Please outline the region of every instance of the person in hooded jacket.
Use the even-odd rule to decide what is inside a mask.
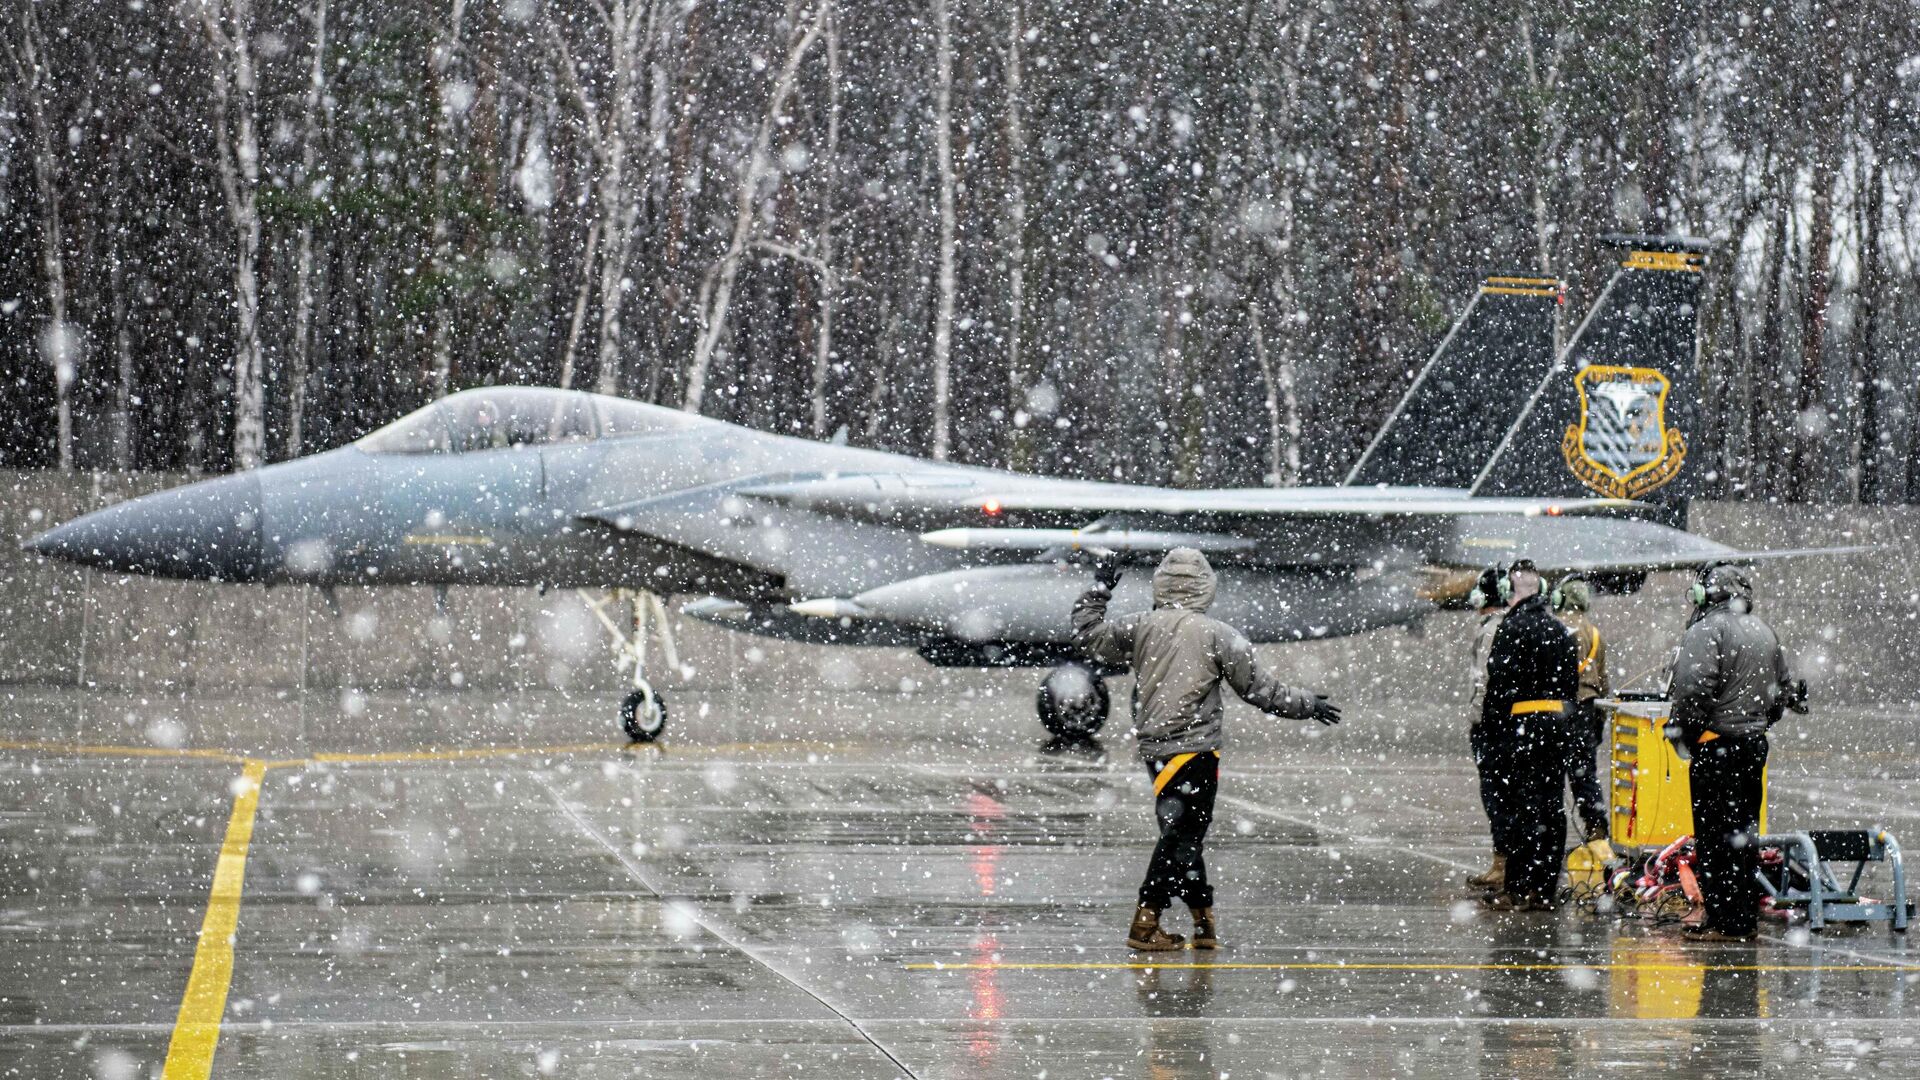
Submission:
[[[1501,620],[1490,650],[1482,720],[1503,755],[1506,787],[1502,808],[1509,820],[1511,850],[1503,889],[1484,900],[1494,910],[1549,910],[1556,905],[1566,828],[1563,796],[1565,720],[1578,698],[1578,656],[1575,635],[1549,611],[1538,571],[1530,560],[1517,560],[1508,571],[1506,592],[1513,604]]]
[[[1688,592],[1696,614],[1681,639],[1672,674],[1670,723],[1688,749],[1694,835],[1707,918],[1700,926],[1687,928],[1689,936],[1708,941],[1747,941],[1756,936],[1760,894],[1757,840],[1764,771],[1769,751],[1767,730],[1781,716],[1789,675],[1786,654],[1773,630],[1752,613],[1753,588],[1745,569],[1731,565],[1710,566]]]
[[[1203,554],[1193,548],[1176,548],[1166,555],[1153,575],[1153,609],[1109,619],[1108,606],[1122,573],[1116,562],[1103,562],[1096,568],[1095,583],[1077,600],[1071,616],[1077,645],[1094,660],[1134,668],[1133,733],[1153,786],[1160,834],[1139,892],[1126,944],[1135,950],[1158,951],[1182,948],[1186,939],[1160,928],[1161,913],[1177,898],[1185,902],[1193,916],[1193,947],[1207,949],[1218,947],[1213,893],[1202,851],[1216,797],[1222,743],[1222,683],[1255,707],[1282,717],[1337,724],[1341,711],[1323,696],[1284,685],[1256,662],[1248,639],[1228,625],[1205,614],[1216,596],[1216,576]]]

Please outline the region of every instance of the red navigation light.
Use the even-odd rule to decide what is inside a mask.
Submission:
[[[1002,514],[1003,509],[1001,503],[996,499],[988,499],[982,503],[981,507],[984,513],[990,517],[996,517]]]
[[[1545,513],[1549,516],[1561,516],[1563,512],[1562,508],[1557,505],[1550,505],[1545,509]]]

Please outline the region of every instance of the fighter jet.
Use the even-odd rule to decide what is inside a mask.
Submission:
[[[1150,564],[1175,545],[1200,548],[1220,567],[1219,615],[1259,643],[1329,637],[1415,622],[1461,594],[1477,567],[1523,553],[1548,571],[1582,571],[1603,588],[1633,589],[1649,571],[1743,558],[1741,553],[1660,522],[1651,496],[1686,493],[1685,428],[1693,422],[1693,312],[1703,260],[1697,242],[1634,238],[1617,274],[1566,351],[1552,349],[1558,282],[1527,275],[1492,275],[1342,487],[1187,490],[1043,478],[780,436],[631,400],[552,388],[496,387],[455,392],[339,449],[136,498],[81,517],[27,541],[34,552],[109,571],[236,583],[474,585],[628,590],[633,597],[690,597],[684,613],[757,634],[809,642],[911,647],[938,666],[1057,665],[1038,692],[1039,717],[1054,734],[1090,734],[1106,719],[1104,676],[1075,654],[1067,617],[1095,555],[1134,562],[1116,592],[1116,612],[1148,606]],[[666,707],[638,661],[620,720],[630,738],[651,742],[665,729]]]

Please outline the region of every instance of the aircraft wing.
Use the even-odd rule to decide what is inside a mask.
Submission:
[[[1085,520],[1116,513],[1174,516],[1212,515],[1254,517],[1441,518],[1487,515],[1576,515],[1617,512],[1641,506],[1630,500],[1599,498],[1480,498],[1449,489],[1375,488],[1245,488],[1192,490],[1011,477],[1000,473],[977,476],[958,470],[947,472],[840,475],[741,486],[739,496],[850,516],[941,520],[954,524],[972,524],[1010,512]]]
[[[1541,566],[1548,573],[1618,573],[1695,570],[1717,563],[1732,563],[1744,565],[1801,557],[1833,557],[1866,553],[1877,549],[1871,545],[1844,546],[1744,551],[1730,548],[1708,552],[1677,554],[1671,558],[1633,560],[1607,559],[1567,560],[1563,565]]]

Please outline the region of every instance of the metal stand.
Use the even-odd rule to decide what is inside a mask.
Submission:
[[[1865,922],[1888,921],[1895,932],[1907,930],[1913,910],[1907,896],[1902,855],[1898,842],[1890,832],[1876,825],[1870,830],[1840,830],[1785,833],[1758,837],[1760,848],[1780,850],[1784,860],[1774,868],[1763,867],[1759,874],[1763,888],[1777,903],[1806,905],[1810,930],[1821,931],[1829,922]],[[1892,872],[1892,900],[1885,903],[1864,901],[1857,892],[1868,862],[1888,862]],[[1829,866],[1837,861],[1856,863],[1848,885],[1842,889]],[[1795,883],[1795,874],[1805,877],[1804,889]]]

